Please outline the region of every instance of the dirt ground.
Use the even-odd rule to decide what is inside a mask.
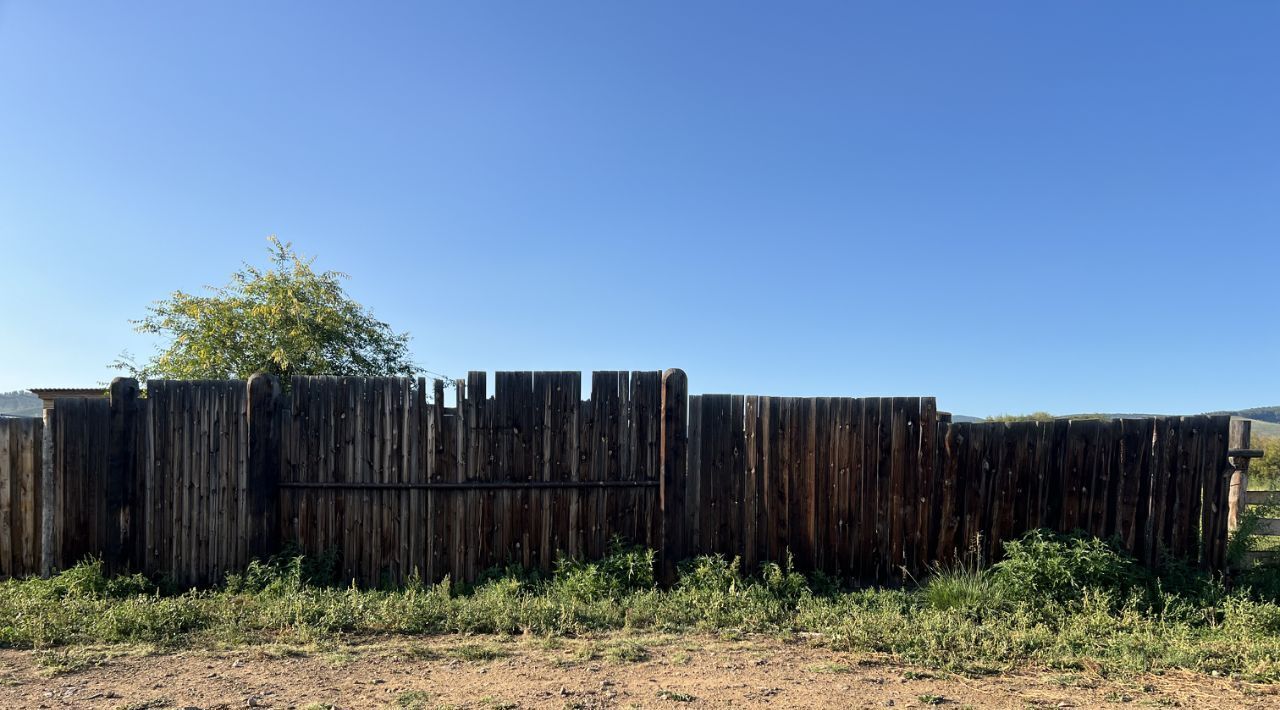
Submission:
[[[1280,706],[1280,688],[1190,674],[1168,674],[1108,681],[1086,670],[1027,672],[973,678],[891,664],[883,659],[833,652],[805,642],[768,639],[729,640],[691,636],[607,637],[565,640],[455,636],[418,638],[387,638],[321,646],[280,644],[237,649],[159,653],[140,648],[103,647],[50,651],[0,650],[0,708],[308,708],[602,708],[765,707],[842,708],[924,707],[1027,708],[1159,707],[1232,708]]]

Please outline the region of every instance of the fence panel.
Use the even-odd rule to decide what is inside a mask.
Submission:
[[[148,382],[146,406],[139,410],[146,454],[141,487],[141,558],[134,557],[135,566],[148,572],[166,575],[180,584],[206,584],[221,581],[227,572],[239,570],[251,559],[249,546],[247,394],[244,381],[152,381]]]
[[[281,537],[312,553],[337,550],[343,576],[369,583],[402,581],[415,570],[427,579],[473,580],[487,568],[509,564],[550,570],[558,555],[599,557],[614,536],[655,547],[659,542],[661,373],[593,372],[591,399],[581,400],[581,374],[572,372],[497,372],[491,397],[485,372],[473,372],[458,386],[456,407],[444,407],[442,382],[435,384],[433,402],[426,403],[425,382],[396,378],[295,378],[282,434]]]

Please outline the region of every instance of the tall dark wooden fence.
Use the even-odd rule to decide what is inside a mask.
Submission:
[[[1114,536],[1144,560],[1168,553],[1220,569],[1225,555],[1228,417],[1175,417],[1137,420],[953,424],[938,415],[933,398],[789,398],[731,395],[689,396],[684,372],[593,372],[590,398],[584,401],[578,372],[498,372],[490,396],[484,372],[457,383],[456,406],[444,406],[443,382],[392,378],[295,377],[286,395],[271,377],[242,382],[149,382],[145,399],[127,379],[113,384],[111,401],[59,400],[55,409],[58,565],[97,552],[112,566],[168,575],[183,583],[208,584],[291,541],[310,553],[336,551],[343,576],[366,583],[402,580],[415,570],[425,578],[470,580],[494,564],[549,569],[558,555],[599,557],[615,535],[658,549],[667,576],[676,560],[703,553],[739,554],[747,566],[792,555],[801,567],[888,583],[974,548],[993,560],[1002,542],[1037,527]]]

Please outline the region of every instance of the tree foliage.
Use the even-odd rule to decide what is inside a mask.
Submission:
[[[1253,460],[1250,464],[1249,469],[1250,478],[1270,488],[1275,488],[1280,485],[1280,437],[1255,437],[1252,443],[1253,448],[1261,449],[1265,454],[1262,458]]]
[[[417,368],[408,350],[409,334],[396,332],[347,295],[341,284],[348,275],[333,271],[318,272],[311,267],[314,260],[295,253],[291,244],[270,236],[270,266],[264,269],[246,263],[224,287],[206,287],[209,294],[199,295],[178,291],[150,306],[148,316],[133,322],[138,332],[161,337],[164,343],[147,363],[137,366],[126,353],[115,365],[141,380],[148,378],[189,379],[245,378],[259,371],[274,374],[286,382],[289,376],[315,374],[354,376],[412,375]]]
[[[986,417],[985,421],[990,422],[1008,422],[1031,421],[1054,421],[1054,416],[1047,412],[1039,411],[1028,414],[1004,414]]]

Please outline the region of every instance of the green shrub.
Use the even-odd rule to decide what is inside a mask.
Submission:
[[[1078,604],[1089,590],[1110,592],[1116,598],[1124,598],[1131,589],[1144,585],[1144,575],[1135,560],[1110,542],[1078,534],[1065,535],[1044,530],[1037,530],[1026,534],[1023,538],[1005,543],[1005,559],[993,566],[993,575],[1003,594],[1011,600],[1045,604],[1069,605]]]

